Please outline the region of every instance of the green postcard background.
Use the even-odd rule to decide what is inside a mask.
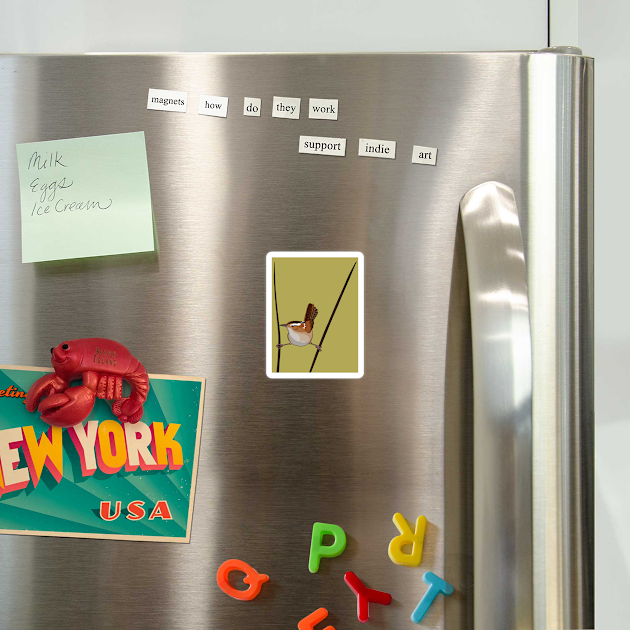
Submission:
[[[37,488],[30,483],[25,489],[0,495],[0,530],[19,530],[27,532],[48,532],[116,536],[137,536],[179,538],[184,542],[187,536],[187,527],[193,478],[197,432],[202,430],[199,415],[202,387],[202,381],[150,378],[150,389],[141,421],[149,425],[154,422],[181,424],[175,438],[182,446],[184,464],[179,471],[142,471],[126,472],[124,468],[116,474],[108,475],[98,469],[91,477],[83,477],[76,449],[65,429],[63,433],[63,477],[58,484],[45,466]],[[33,426],[37,438],[50,427],[39,418],[38,412],[28,413],[22,398],[0,397],[0,430],[16,427]],[[47,372],[34,370],[0,369],[0,390],[5,390],[11,385],[26,392],[34,381]],[[103,521],[98,514],[101,500],[112,500],[112,511],[118,499],[122,502],[122,515],[114,521]],[[88,419],[101,421],[115,418],[108,403],[98,398]],[[126,506],[133,500],[145,501],[146,516],[142,520],[132,521],[125,518]],[[167,501],[174,520],[148,519],[151,509],[157,501],[162,499]],[[18,467],[27,466],[23,452],[20,447],[21,458]]]

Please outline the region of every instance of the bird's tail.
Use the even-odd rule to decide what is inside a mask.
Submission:
[[[318,311],[314,304],[310,303],[309,304],[306,311],[305,320],[303,321],[313,321],[316,317],[318,313]]]

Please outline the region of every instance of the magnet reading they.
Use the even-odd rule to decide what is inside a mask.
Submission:
[[[263,574],[259,574],[256,570],[246,563],[240,560],[235,559],[231,559],[224,562],[219,568],[217,574],[217,583],[223,592],[235,599],[243,601],[250,601],[257,597],[261,590],[263,583],[269,581],[269,576]],[[247,575],[242,581],[251,586],[245,590],[240,590],[233,587],[229,582],[228,576],[231,571],[241,571]]]
[[[424,538],[427,520],[425,516],[418,516],[414,534],[402,514],[396,513],[393,517],[393,522],[401,533],[391,541],[388,550],[389,557],[395,564],[416,567],[421,563]],[[411,554],[404,553],[402,550],[405,545],[412,545],[412,550]]]

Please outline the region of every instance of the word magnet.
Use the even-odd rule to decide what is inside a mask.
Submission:
[[[228,111],[228,97],[205,95],[200,95],[198,114],[217,117],[227,117]]]
[[[412,164],[420,164],[435,165],[437,157],[437,148],[433,147],[429,147],[414,145],[412,155]]]
[[[263,574],[259,574],[256,570],[246,563],[240,560],[235,559],[231,559],[224,562],[219,568],[217,574],[217,583],[223,592],[235,599],[243,601],[250,601],[257,597],[261,590],[263,584],[269,580],[269,576]],[[246,574],[243,582],[251,586],[246,590],[238,590],[231,586],[228,576],[231,571],[239,571]]]
[[[338,99],[325,99],[309,98],[309,118],[314,119],[320,119],[337,120],[338,116]]]
[[[392,141],[372,139],[367,139],[359,138],[358,156],[365,157],[395,159],[396,153],[396,141]]]
[[[346,536],[344,530],[340,527],[334,524],[314,523],[313,527],[310,553],[309,560],[309,571],[314,574],[319,570],[320,560],[325,557],[328,558],[336,557],[342,554],[346,546]],[[333,545],[323,546],[323,539],[325,535],[330,535],[334,537]]]
[[[367,588],[353,572],[347,572],[344,576],[344,580],[357,597],[357,615],[360,622],[367,622],[369,619],[369,603],[371,602],[389,606],[392,600],[392,596],[388,593]]]
[[[150,88],[148,94],[147,109],[178,112],[186,112],[188,95],[188,92]]]
[[[261,99],[252,97],[244,97],[243,112],[243,116],[248,116],[261,117]]]
[[[400,532],[400,535],[394,538],[390,543],[388,550],[389,557],[395,564],[416,567],[420,565],[422,557],[423,544],[427,520],[425,516],[419,516],[416,522],[415,533],[413,533],[406,520],[401,513],[396,513],[393,517],[393,521]],[[404,553],[402,548],[406,545],[412,545],[412,550],[410,554]]]
[[[277,118],[300,119],[300,112],[301,98],[284,97],[274,96],[272,104],[272,117]]]

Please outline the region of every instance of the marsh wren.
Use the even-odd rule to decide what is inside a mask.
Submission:
[[[310,345],[314,345],[318,350],[322,350],[321,346],[312,343],[313,330],[314,320],[318,313],[314,304],[310,303],[307,308],[305,316],[303,321],[292,321],[282,325],[287,329],[289,344],[276,344],[278,348],[288,345],[303,346]]]

